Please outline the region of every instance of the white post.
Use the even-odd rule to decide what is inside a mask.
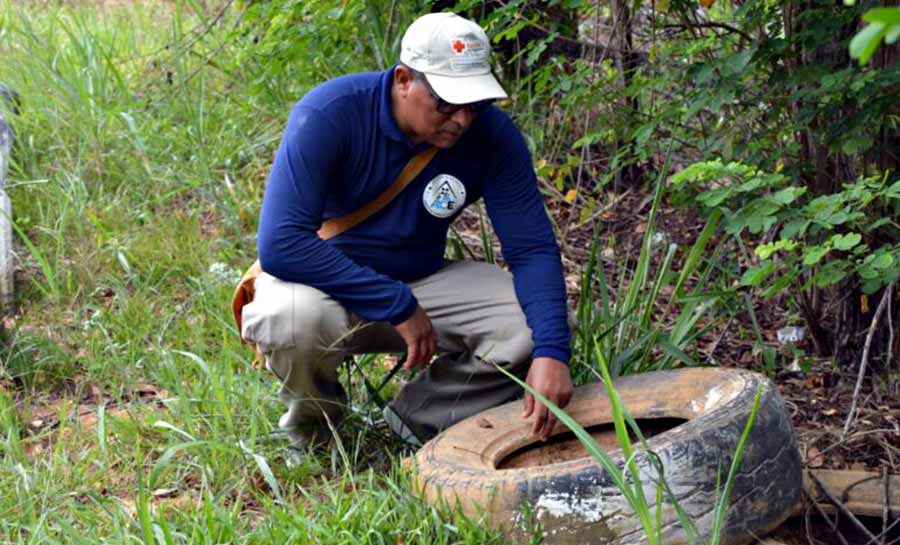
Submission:
[[[1,112],[0,115],[0,314],[5,314],[12,311],[14,303],[12,250],[12,213],[11,202],[5,191],[5,185],[11,151],[13,134]]]

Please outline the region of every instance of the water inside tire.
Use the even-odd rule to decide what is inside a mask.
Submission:
[[[535,467],[579,459],[589,456],[588,452],[571,431],[553,437],[545,442],[537,441],[515,451],[501,460],[496,468],[502,470]],[[603,449],[609,454],[621,449],[612,423],[589,426],[587,430]],[[677,418],[659,418],[657,419],[637,419],[636,421],[645,439],[674,428],[688,421]],[[636,437],[631,433],[632,441],[636,441]]]

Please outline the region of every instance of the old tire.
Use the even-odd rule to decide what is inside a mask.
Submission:
[[[694,368],[624,377],[615,384],[626,407],[636,419],[678,418],[687,421],[648,439],[648,445],[663,464],[665,479],[696,526],[700,543],[708,539],[719,473],[723,483],[759,387],[763,388],[757,418],[748,439],[732,494],[721,543],[747,544],[783,523],[801,496],[802,467],[789,418],[771,382],[757,374],[739,370]],[[548,544],[640,543],[647,541],[636,517],[607,473],[589,457],[534,467],[497,469],[509,455],[536,441],[530,435],[529,423],[521,419],[522,401],[493,408],[457,424],[426,444],[416,455],[418,492],[431,502],[457,503],[465,514],[475,517],[484,516],[489,523],[503,529],[514,542],[525,542],[532,522],[539,522]],[[585,428],[612,421],[603,385],[595,384],[579,387],[566,411]],[[663,508],[663,544],[688,543],[673,506],[666,501]],[[659,476],[646,454],[636,458],[646,496],[653,505]],[[621,468],[624,462],[620,453],[610,452]],[[555,434],[568,432],[560,425]]]

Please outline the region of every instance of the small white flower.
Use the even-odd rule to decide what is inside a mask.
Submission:
[[[215,262],[210,265],[208,270],[209,274],[216,278],[218,280],[224,283],[231,283],[239,281],[241,276],[240,271],[230,267],[226,264],[222,262]]]

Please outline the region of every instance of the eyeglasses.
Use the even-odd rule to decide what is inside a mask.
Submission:
[[[434,90],[423,76],[420,81],[422,82],[436,103],[436,109],[439,113],[450,116],[462,109],[468,109],[471,114],[477,115],[485,111],[494,101],[494,98],[466,104],[456,104],[450,103],[442,99]]]

